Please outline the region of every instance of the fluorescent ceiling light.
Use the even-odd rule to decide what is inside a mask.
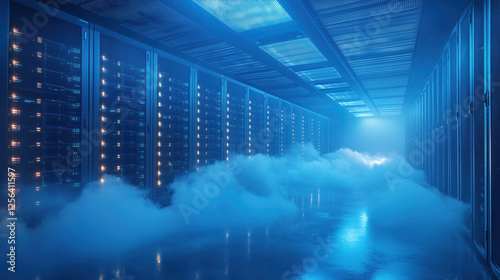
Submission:
[[[346,82],[339,82],[341,83],[336,83],[320,84],[316,84],[315,87],[319,89],[331,89],[344,88],[348,88],[349,86],[350,85]]]
[[[352,114],[356,117],[368,117],[373,116],[373,113],[354,113]]]
[[[345,108],[350,112],[352,113],[355,112],[368,112],[370,111],[368,107],[362,106],[359,106],[355,107],[349,107]]]
[[[314,81],[332,79],[341,78],[341,76],[334,67],[329,67],[325,68],[322,68],[297,72],[295,73],[303,79],[307,81]]]
[[[365,103],[361,100],[357,100],[359,101],[353,101],[339,102],[339,105],[342,106],[356,106],[365,105]]]
[[[246,0],[192,0],[197,4],[225,24],[237,32],[239,32],[277,24],[292,21],[292,20],[277,0],[254,0],[250,1]],[[187,0],[179,0],[183,2]]]
[[[309,38],[300,38],[302,39],[297,39],[261,46],[260,48],[266,52],[281,63],[286,66],[294,66],[328,61],[327,60],[311,41]]]
[[[348,100],[360,98],[359,97],[355,92],[351,91],[346,91],[344,92],[340,92],[328,93],[327,96],[333,100],[337,101],[338,100]]]

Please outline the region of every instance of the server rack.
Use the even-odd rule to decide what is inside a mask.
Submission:
[[[451,168],[452,164],[450,160],[452,150],[451,149],[451,145],[452,141],[451,136],[452,128],[451,130],[452,109],[452,105],[450,102],[451,98],[450,97],[451,94],[450,89],[450,44],[448,43],[443,55],[444,61],[443,70],[444,68],[443,81],[444,93],[442,97],[444,106],[444,112],[445,121],[444,119],[446,141],[444,162],[445,166],[445,182],[446,194],[451,197],[451,187],[452,189],[451,180],[452,172]]]
[[[43,202],[40,198],[42,193],[58,192],[70,195],[78,194],[86,180],[88,171],[87,144],[87,116],[88,74],[89,24],[64,13],[59,13],[49,19],[47,14],[43,14],[32,2],[11,2],[6,12],[9,12],[9,35],[8,69],[7,112],[7,145],[8,167],[15,169],[18,192],[23,193],[24,198],[31,197],[28,201],[20,200],[28,205],[40,206]],[[36,30],[25,27],[24,18],[32,18],[40,14],[45,16],[45,22],[37,22]]]
[[[0,78],[0,90],[6,93],[2,98],[3,101],[0,101],[0,111],[3,112],[0,116],[0,127],[2,131],[7,132],[0,137],[1,152],[6,155],[8,154],[8,124],[9,82],[9,57],[8,55],[10,46],[8,41],[10,30],[10,1],[2,1],[0,5],[0,37],[5,39],[1,40],[0,51],[3,55],[0,56]],[[0,164],[1,170],[8,170],[8,160],[2,160]],[[8,172],[2,172],[0,175],[0,179],[3,182],[8,182]],[[1,201],[6,201],[7,197],[7,192],[3,192],[0,196]]]
[[[471,84],[470,79],[470,68],[471,42],[470,38],[471,34],[471,11],[469,8],[462,18],[459,24],[459,92],[460,120],[459,131],[460,139],[459,143],[460,157],[459,163],[460,165],[460,179],[459,183],[460,187],[460,200],[467,204],[471,204],[471,155],[472,151],[471,146],[471,121],[470,116],[471,112],[470,97],[471,90],[470,89]],[[469,231],[471,228],[471,217],[468,210],[465,225]]]
[[[311,112],[309,118],[310,116],[310,120],[309,122],[310,126],[310,130],[309,135],[310,141],[313,145],[316,150],[320,151],[319,142],[320,142],[319,139],[318,135],[319,133],[319,121],[318,117],[315,113]]]
[[[438,148],[437,159],[436,165],[438,174],[437,179],[437,186],[439,186],[439,189],[442,194],[446,194],[446,191],[444,179],[444,151],[445,147],[444,130],[444,119],[443,100],[442,96],[444,96],[443,87],[443,56],[441,56],[437,66],[436,88],[437,112],[437,116],[436,120],[437,124],[436,135],[436,140]]]
[[[280,105],[281,116],[280,133],[280,150],[281,156],[285,155],[291,150],[292,146],[293,129],[292,126],[292,107],[290,103],[281,100]]]
[[[234,83],[227,81],[226,108],[226,160],[229,160],[237,154],[247,154],[246,135],[246,123],[245,104],[247,90],[244,86]]]
[[[197,170],[202,166],[213,164],[217,161],[222,160],[222,119],[221,115],[222,111],[222,82],[221,78],[202,71],[198,71],[197,79],[196,112],[197,116],[196,121],[196,160],[195,165]]]
[[[301,135],[302,141],[301,140],[302,145],[307,144],[305,143],[310,143],[312,139],[311,138],[311,129],[312,129],[310,121],[310,115],[308,110],[302,109],[301,116],[302,114],[302,122],[301,127],[302,125],[302,131]]]
[[[166,54],[155,50],[154,73],[154,79],[152,123],[153,123],[152,135],[154,135],[153,155],[154,159],[153,164],[155,171],[155,179],[152,185],[156,185],[155,192],[155,196],[157,200],[164,203],[168,203],[169,198],[171,191],[168,186],[176,177],[184,175],[188,173],[190,169],[189,161],[190,153],[189,145],[190,141],[190,106],[191,69],[189,66],[173,60]]]
[[[339,136],[337,132],[337,125],[334,121],[330,121],[328,126],[329,132],[328,138],[329,146],[330,151],[333,151],[339,148],[340,148]]]
[[[151,58],[152,48],[106,29],[102,27],[96,26],[94,56],[94,83],[98,85],[94,86],[94,104],[99,106],[94,109],[94,128],[99,130],[99,149],[94,168],[99,167],[97,173],[101,184],[105,181],[104,174],[116,175],[117,180],[123,179],[130,184],[140,187],[151,186],[152,163],[145,158],[150,154],[151,144],[151,117],[146,113],[151,111],[151,68]]]
[[[471,119],[472,129],[471,133],[472,137],[472,158],[473,210],[473,236],[476,247],[481,255],[486,258],[486,193],[486,187],[485,174],[486,170],[485,143],[486,140],[485,135],[485,100],[484,96],[485,88],[485,50],[484,17],[484,1],[474,1],[472,17],[473,17],[472,38],[472,45],[473,51],[471,52],[472,66],[472,78],[471,85],[473,89],[471,93],[472,97],[472,109]]]
[[[441,183],[442,179],[441,172],[442,165],[440,165],[442,145],[439,135],[441,124],[440,97],[439,99],[441,93],[440,88],[440,77],[441,73],[440,64],[438,63],[434,72],[433,85],[434,98],[435,102],[434,111],[434,123],[433,142],[436,143],[436,150],[434,154],[433,163],[434,167],[434,183],[442,193],[443,191]]]
[[[302,144],[303,121],[301,114],[301,108],[292,104],[291,106],[292,118],[292,138],[291,136],[292,141],[291,143],[293,148],[294,146]]]
[[[248,108],[248,151],[248,155],[254,155],[258,153],[266,153],[266,133],[267,129],[266,125],[265,94],[252,90],[249,91]]]
[[[428,152],[428,160],[429,182],[432,186],[436,186],[435,181],[435,167],[434,160],[436,153],[436,148],[434,140],[435,120],[435,101],[434,80],[435,74],[434,71],[428,85],[428,95],[429,113],[429,117],[428,122],[429,120],[426,142],[432,145],[430,150]]]
[[[427,83],[423,93],[423,100],[422,104],[423,108],[424,124],[424,128],[422,138],[420,144],[424,152],[425,161],[424,162],[424,169],[426,176],[427,182],[429,182],[430,174],[430,163],[429,152],[426,147],[426,143],[429,138],[430,120],[430,109],[429,84]]]
[[[499,1],[495,1],[487,0],[487,14],[486,25],[488,29],[486,34],[488,38],[486,56],[489,63],[486,68],[487,74],[487,82],[488,102],[489,106],[488,111],[488,136],[489,168],[488,172],[489,180],[488,184],[489,218],[488,239],[489,259],[491,267],[497,276],[500,277],[500,189],[497,187],[500,186],[500,172],[497,171],[500,169],[500,152],[498,144],[500,139],[500,122],[500,101],[498,91],[500,84],[500,55],[497,50],[500,45],[500,40],[499,36],[492,36],[500,33],[500,19],[497,15],[500,11],[500,5]]]
[[[449,124],[448,119],[449,108],[448,97],[448,54],[447,56],[448,46],[444,52],[442,57],[441,64],[442,73],[441,76],[441,94],[438,96],[441,100],[441,109],[442,113],[441,128],[441,136],[443,139],[441,157],[442,171],[441,169],[442,181],[442,186],[443,194],[449,195],[449,164],[448,160],[449,152],[449,139],[448,128]]]
[[[329,123],[328,119],[320,116],[318,116],[318,136],[317,134],[318,142],[318,149],[322,155],[323,154],[330,152],[328,140],[329,137],[328,132]]]
[[[267,94],[266,103],[267,101],[266,109],[267,107],[266,119],[267,129],[266,140],[267,152],[267,156],[279,156],[280,154],[280,103],[279,99],[271,96]]]
[[[450,103],[452,108],[451,111],[452,114],[450,122],[451,122],[450,141],[451,150],[450,152],[451,176],[450,183],[451,187],[450,193],[453,198],[459,198],[459,141],[459,129],[458,131],[459,124],[458,93],[458,30],[456,28],[452,35],[450,43]]]

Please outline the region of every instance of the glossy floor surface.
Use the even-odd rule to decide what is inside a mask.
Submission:
[[[374,197],[361,193],[335,193],[311,188],[290,195],[290,199],[299,207],[296,214],[267,226],[226,230],[192,231],[188,234],[172,236],[161,244],[130,253],[120,259],[98,264],[77,264],[66,269],[69,273],[62,271],[39,276],[38,280],[51,279],[193,279],[382,279],[494,279],[489,274],[488,270],[468,243],[464,233],[448,235],[430,228],[414,233],[389,226],[381,227],[377,220],[378,210],[370,205],[369,199]],[[390,220],[397,214],[383,213],[388,217],[388,223],[398,227],[418,217],[409,215],[407,221]],[[391,212],[405,211],[405,205],[395,206]]]

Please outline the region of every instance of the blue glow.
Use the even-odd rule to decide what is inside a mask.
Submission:
[[[296,74],[302,78],[307,81],[316,81],[321,80],[332,79],[341,78],[341,76],[334,67],[326,67],[328,68],[323,68],[311,70],[296,72]]]
[[[295,66],[299,65],[308,64],[327,61],[326,59],[311,41],[309,38],[303,38],[281,42],[263,46],[259,47],[281,63],[286,66]]]
[[[343,92],[339,92],[329,93],[326,95],[333,100],[337,101],[338,100],[350,100],[359,98],[359,97],[355,92],[351,91],[347,91]]]
[[[201,7],[234,30],[234,31],[239,32],[258,28],[277,24],[292,21],[290,17],[278,2],[277,0],[261,0],[257,1],[235,0],[228,1],[222,0],[192,0],[195,2]]]
[[[359,101],[353,101],[339,102],[338,104],[341,106],[358,106],[365,105],[365,103],[361,100],[357,100]]]
[[[352,114],[356,117],[369,117],[374,116],[373,113],[354,113]]]

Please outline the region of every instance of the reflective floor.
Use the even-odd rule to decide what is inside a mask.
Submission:
[[[38,280],[51,279],[251,279],[440,279],[493,279],[477,255],[468,243],[464,233],[439,237],[443,232],[433,232],[433,227],[414,234],[390,226],[403,224],[407,221],[388,220],[389,225],[382,226],[376,221],[378,213],[369,200],[374,198],[361,193],[336,193],[314,189],[309,189],[291,195],[290,199],[298,206],[298,212],[292,218],[285,218],[268,226],[227,230],[198,231],[170,237],[161,244],[135,251],[118,260],[111,260],[107,263],[91,264],[77,264],[73,267],[66,267],[66,272],[50,273],[39,276]]]

